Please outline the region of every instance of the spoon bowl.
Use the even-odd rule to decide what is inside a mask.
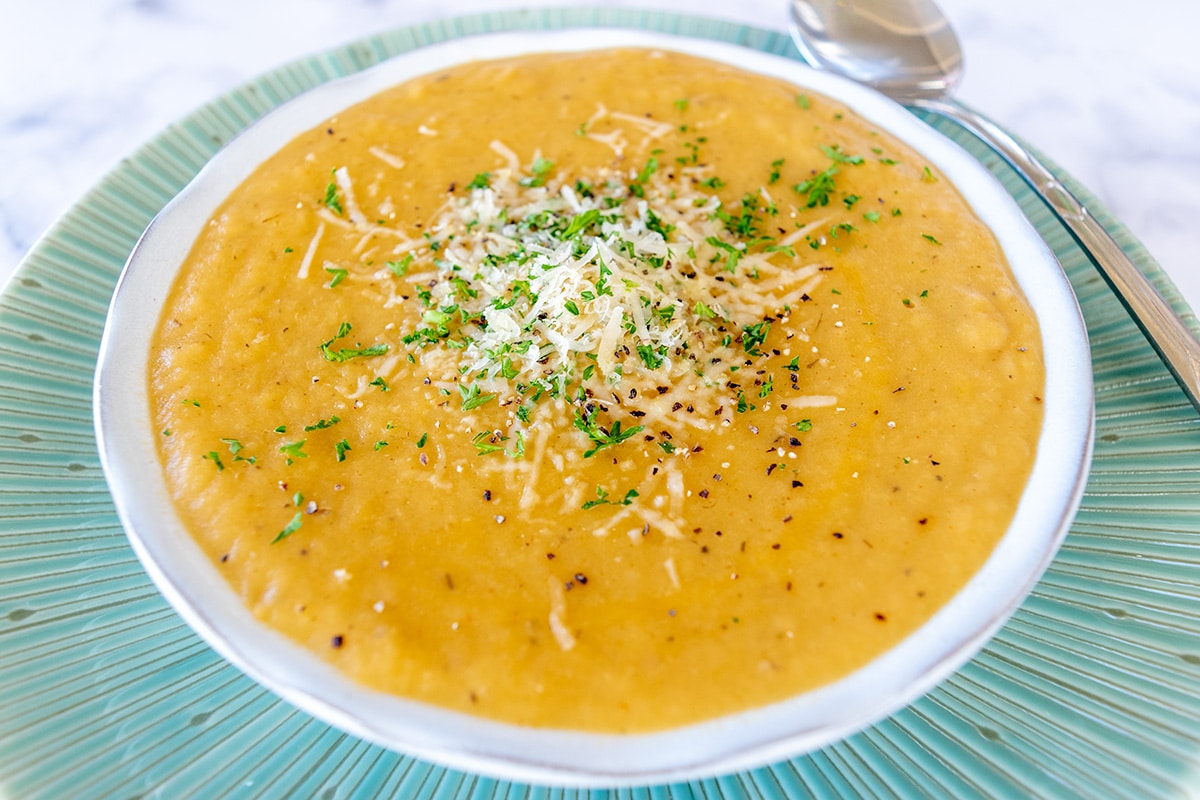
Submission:
[[[935,6],[925,0],[860,0],[851,4],[854,13],[845,13],[845,0],[810,0],[792,3],[795,43],[807,61],[866,85],[902,102],[928,98],[935,99],[953,92],[962,75],[962,53],[956,33]]]

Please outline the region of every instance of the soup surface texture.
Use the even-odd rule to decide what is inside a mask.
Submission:
[[[770,703],[838,679],[883,652],[930,618],[982,565],[1009,524],[1030,471],[1042,419],[1043,362],[1038,327],[993,237],[947,180],[917,153],[830,99],[725,65],[666,51],[625,50],[543,55],[459,66],[394,87],[299,136],[259,168],[218,210],[196,242],[162,314],[149,367],[163,466],[180,516],[254,614],[367,686],[510,723],[593,731],[638,732],[677,726]]]

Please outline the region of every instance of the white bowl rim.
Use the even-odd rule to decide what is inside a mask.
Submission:
[[[808,752],[856,732],[908,704],[952,673],[978,651],[1020,605],[1053,558],[1080,503],[1091,460],[1094,425],[1091,362],[1085,327],[1070,284],[1051,252],[998,181],[970,155],[881,94],[789,59],[732,44],[671,34],[621,29],[582,28],[470,35],[410,51],[357,74],[318,86],[275,109],[230,142],[152,222],[131,254],[113,297],[101,344],[94,393],[94,417],[101,462],[129,541],[155,584],[184,620],[226,659],[273,692],[316,717],[374,743],[450,766],[506,779],[574,786],[622,786],[701,778],[764,765]],[[397,82],[460,63],[537,52],[591,50],[611,47],[658,48],[690,53],[787,80],[801,88],[828,95],[916,149],[949,178],[996,235],[1041,324],[1046,363],[1045,418],[1033,471],[1010,529],[979,573],[921,629],[864,667],[828,686],[769,706],[659,733],[619,735],[528,728],[481,719],[384,694],[354,683],[318,657],[257,622],[188,534],[173,510],[158,461],[148,402],[149,335],[179,265],[216,205],[259,163],[298,133]]]

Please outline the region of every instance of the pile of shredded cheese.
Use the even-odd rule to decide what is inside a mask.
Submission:
[[[423,235],[398,244],[388,265],[408,283],[403,297],[415,295],[423,305],[422,323],[402,339],[427,369],[457,383],[466,409],[482,399],[530,408],[546,397],[576,404],[575,426],[609,435],[623,405],[637,408],[636,419],[626,419],[624,431],[648,424],[685,438],[688,427],[707,429],[728,420],[747,403],[737,369],[751,367],[773,322],[786,319],[822,279],[820,263],[803,263],[794,247],[825,223],[819,219],[781,235],[775,203],[765,186],[727,209],[715,190],[721,185],[709,166],[652,158],[625,171],[611,168],[583,175],[561,173],[538,153],[525,168],[513,150],[493,141],[500,165],[452,193]],[[629,134],[662,135],[643,118],[600,109],[588,123],[592,135],[622,154]],[[333,220],[368,227],[357,208],[349,175],[335,172],[345,212]],[[685,388],[689,403],[704,413],[676,415],[679,394],[666,396],[670,388]],[[516,422],[518,435],[530,418],[527,411]],[[600,121],[612,123],[612,131],[596,132]]]

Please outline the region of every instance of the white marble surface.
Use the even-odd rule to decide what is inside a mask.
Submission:
[[[494,0],[69,0],[65,4],[0,0],[0,26],[6,42],[0,53],[0,229],[0,285],[8,278],[36,239],[90,186],[150,137],[197,106],[283,62],[397,26],[452,14],[477,12],[502,6]],[[1193,39],[1200,26],[1200,4],[1175,0],[1144,0],[1136,5],[1118,0],[940,0],[966,47],[968,68],[959,96],[1030,142],[1081,180],[1143,241],[1195,309],[1200,307],[1200,63]],[[607,0],[609,5],[661,8],[783,29],[787,24],[785,0]],[[524,7],[595,5],[564,0],[526,0]]]

